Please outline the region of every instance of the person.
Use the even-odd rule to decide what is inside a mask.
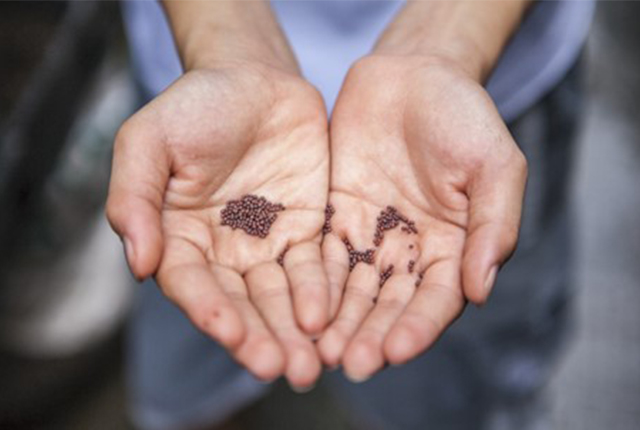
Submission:
[[[123,125],[116,139],[107,212],[111,224],[123,240],[131,272],[141,280],[153,275],[165,296],[182,310],[188,321],[146,282],[132,327],[129,369],[133,419],[141,429],[169,429],[213,425],[266,391],[265,382],[283,375],[294,389],[306,389],[319,378],[323,366],[342,365],[344,373],[353,384],[334,373],[328,378],[366,428],[512,428],[530,422],[532,399],[547,378],[566,325],[570,257],[566,179],[570,164],[570,138],[575,126],[575,67],[593,11],[593,2],[410,2],[273,2],[167,2],[163,4],[185,74],[181,70],[161,10],[153,2],[125,3],[125,18],[141,86],[151,101]],[[220,212],[247,195],[262,196],[283,208],[264,240],[223,225]],[[526,156],[531,172],[519,251],[501,273],[494,293],[497,272],[516,248],[527,171]],[[330,228],[323,231],[328,202],[331,206]],[[392,229],[379,219],[390,219],[404,228]],[[467,302],[485,306],[482,312],[465,306]],[[434,341],[462,314],[439,343]],[[325,101],[333,111],[329,122]],[[387,364],[402,365],[380,372]]]

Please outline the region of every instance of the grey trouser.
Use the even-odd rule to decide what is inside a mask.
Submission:
[[[430,351],[405,366],[387,369],[364,384],[350,384],[337,372],[326,375],[328,385],[349,411],[367,429],[391,429],[482,430],[495,427],[495,414],[504,413],[508,429],[526,430],[526,412],[509,418],[509,411],[524,411],[548,379],[566,336],[571,291],[572,223],[567,191],[572,164],[573,144],[580,105],[578,70],[576,66],[560,84],[540,102],[510,125],[511,131],[529,161],[530,172],[518,251],[501,272],[489,303],[481,310],[469,306],[463,315]],[[141,295],[131,326],[128,360],[128,372],[134,422],[142,429],[180,429],[220,421],[266,392],[269,386],[257,382],[234,362],[224,350],[195,330],[181,313],[164,298],[151,281],[142,286]]]

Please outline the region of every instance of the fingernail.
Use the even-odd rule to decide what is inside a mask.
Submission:
[[[346,372],[345,371],[345,376],[350,382],[355,383],[362,383],[366,381],[371,378],[371,375],[352,375]]]
[[[485,280],[484,287],[485,294],[487,298],[490,294],[492,290],[496,280],[498,270],[498,266],[494,265],[489,271],[487,276]]]
[[[296,386],[289,383],[291,390],[298,394],[304,394],[309,392],[315,388],[315,384],[314,384],[307,386]]]
[[[133,268],[135,260],[135,252],[132,244],[130,240],[126,236],[123,240],[125,251],[127,263],[131,272],[133,276],[137,278],[132,268]]]

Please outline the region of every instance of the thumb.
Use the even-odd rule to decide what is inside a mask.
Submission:
[[[516,150],[513,157],[499,168],[487,165],[480,169],[467,191],[470,202],[469,224],[462,265],[462,277],[464,293],[468,300],[478,305],[484,304],[488,298],[495,282],[499,267],[506,262],[516,248],[527,174],[526,160],[520,151]]]
[[[130,120],[119,130],[115,141],[111,177],[106,209],[107,217],[112,227],[121,238],[124,244],[128,264],[134,276],[139,280],[145,279],[155,273],[162,257],[163,241],[161,221],[161,212],[165,190],[169,175],[169,161],[161,138],[156,131]]]

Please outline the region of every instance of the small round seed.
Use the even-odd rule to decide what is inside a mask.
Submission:
[[[402,214],[393,206],[387,206],[379,215],[377,218],[377,224],[373,242],[375,246],[380,246],[384,238],[385,232],[393,229],[402,224],[401,231],[402,231],[408,234],[417,234],[418,232],[414,221],[410,220]]]
[[[351,272],[358,263],[373,264],[375,255],[375,249],[368,249],[361,251],[356,250],[347,238],[343,238],[343,242],[345,245],[349,254],[349,268]]]
[[[326,205],[325,212],[325,220],[322,231],[324,236],[332,231],[331,220],[333,216],[335,213],[335,208],[330,203]]]
[[[418,273],[418,276],[416,281],[415,284],[416,287],[419,287],[424,277],[425,273],[425,271],[421,271],[423,272]]]
[[[407,269],[409,273],[413,273],[414,272],[415,264],[416,263],[415,260],[410,260],[408,263],[408,265]]]
[[[380,273],[379,285],[381,288],[392,275],[394,270],[394,265],[392,264]]]
[[[238,200],[230,200],[221,212],[221,226],[230,226],[233,230],[241,229],[250,235],[265,238],[268,236],[271,227],[278,217],[277,213],[285,210],[285,207],[279,203],[274,204],[268,201],[265,197],[252,195],[246,195]]]

